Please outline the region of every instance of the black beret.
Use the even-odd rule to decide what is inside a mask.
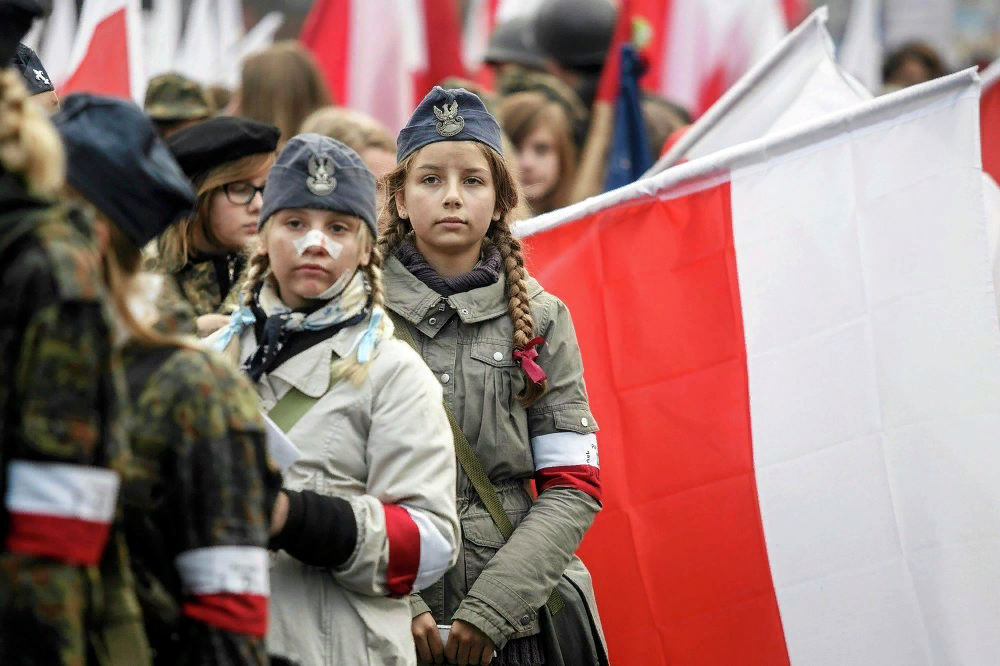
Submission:
[[[15,55],[11,61],[11,66],[18,70],[21,74],[30,95],[34,95],[54,91],[55,89],[45,69],[35,51],[23,44],[19,44]]]
[[[488,111],[480,98],[474,94],[462,88],[447,90],[436,85],[421,102],[397,138],[397,162],[401,162],[412,153],[428,144],[444,141],[477,141],[490,147],[499,155],[503,155],[503,134],[498,122]]]
[[[196,195],[178,165],[160,138],[151,120],[131,101],[77,92],[64,98],[61,109],[52,119],[62,137],[67,156],[67,181],[140,248],[180,218],[192,212]]]
[[[29,30],[35,18],[42,15],[42,7],[34,0],[0,0],[0,63],[8,63],[14,56],[20,41]]]
[[[307,133],[295,136],[286,144],[269,174],[265,188],[260,218],[261,226],[272,215],[281,210],[292,208],[326,210],[353,215],[363,220],[372,233],[373,238],[377,238],[375,177],[356,152],[341,142],[325,136]]]
[[[171,135],[167,140],[167,145],[188,177],[196,182],[210,170],[221,165],[250,155],[274,152],[276,148],[281,130],[271,125],[239,117],[221,116],[203,121]]]

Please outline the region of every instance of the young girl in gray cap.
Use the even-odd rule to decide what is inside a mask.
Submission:
[[[398,138],[397,168],[387,176],[381,247],[386,257],[387,303],[401,332],[407,331],[441,385],[450,411],[463,470],[458,483],[458,506],[463,538],[459,563],[438,584],[412,597],[414,638],[420,661],[437,663],[526,665],[598,663],[601,637],[589,575],[574,553],[602,504],[595,421],[588,404],[581,357],[567,307],[526,274],[520,243],[511,233],[509,216],[518,202],[518,189],[502,154],[502,132],[476,96],[466,91],[435,88],[422,102]],[[548,604],[560,621],[582,607],[581,658],[555,654],[554,635],[541,636],[540,610]],[[577,600],[552,593],[564,574],[575,581]],[[538,491],[535,501],[526,487],[532,479]]]
[[[376,244],[375,179],[356,153],[337,141],[311,133],[290,139],[270,173],[264,194],[258,250],[251,258],[246,303],[209,341],[237,358],[258,389],[263,407],[303,454],[288,470],[273,521],[271,592],[269,651],[282,661],[312,666],[359,664],[414,664],[407,595],[430,585],[455,563],[458,535],[454,492],[456,471],[449,427],[443,410],[441,388],[417,354],[404,343],[392,338],[393,324],[385,314],[380,257]]]

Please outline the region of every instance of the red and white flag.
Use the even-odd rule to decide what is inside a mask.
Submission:
[[[140,103],[145,91],[145,71],[143,65],[142,20],[139,0],[84,0],[77,32],[74,40],[69,73],[58,89],[60,95],[83,91],[133,99]]]
[[[613,663],[688,666],[994,665],[1000,650],[1000,449],[1000,331],[986,246],[978,132],[978,77],[971,70],[887,96],[789,132],[730,149],[520,225],[535,277],[573,311],[599,434],[605,506],[580,551],[593,575]]]
[[[698,158],[726,148],[786,130],[829,113],[838,112],[871,99],[864,87],[837,65],[832,39],[827,30],[828,11],[825,7],[815,11],[802,24],[783,39],[780,45],[742,77],[700,118],[683,134],[646,175],[654,175],[682,161]]]
[[[637,0],[633,5],[633,16],[649,26],[650,31],[647,51],[651,69],[642,80],[644,87],[679,103],[698,116],[706,110],[755,63],[765,56],[781,39],[787,31],[781,0],[731,0],[727,2],[711,2],[707,0]]]
[[[1000,182],[1000,60],[996,60],[988,69],[983,72],[982,93],[980,102],[981,124],[981,141],[984,170],[992,176],[995,181]]]
[[[461,35],[457,6],[454,0],[317,0],[306,19],[299,39],[313,52],[325,75],[332,94],[339,104],[370,114],[394,131],[401,129],[418,103],[433,86],[450,76],[466,76],[461,53]]]

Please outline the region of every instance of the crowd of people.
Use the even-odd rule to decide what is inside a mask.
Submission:
[[[0,1],[0,131],[0,327],[3,550],[0,556],[0,664],[23,664],[472,664],[514,666],[608,663],[593,588],[575,552],[602,504],[597,439],[572,319],[565,305],[528,275],[514,222],[566,206],[586,195],[577,168],[590,130],[590,109],[615,24],[614,8],[601,0],[545,0],[536,16],[499,25],[486,52],[496,80],[491,91],[468,81],[448,80],[428,93],[398,136],[367,115],[336,106],[311,55],[299,43],[281,43],[244,61],[239,90],[208,89],[175,73],[151,80],[143,109],[127,101],[80,93],[58,99],[36,54],[19,42],[40,11],[34,0]],[[641,102],[652,156],[691,120],[685,108],[648,94]],[[886,83],[900,87],[944,72],[923,48],[909,47],[886,61]],[[279,470],[271,446],[291,445],[296,459]]]

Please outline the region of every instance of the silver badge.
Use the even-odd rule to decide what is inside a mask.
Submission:
[[[306,185],[310,192],[317,196],[326,196],[335,190],[337,186],[337,181],[334,175],[335,168],[333,160],[331,156],[325,154],[311,156],[308,163],[308,173],[310,174],[306,181]]]
[[[465,124],[464,118],[458,114],[458,103],[457,100],[449,104],[444,104],[443,110],[434,105],[433,109],[438,121],[436,124],[436,130],[439,135],[446,138],[451,137],[461,132]]]
[[[35,75],[35,79],[42,81],[46,85],[51,85],[51,84],[48,78],[46,78],[44,70],[33,69]]]

